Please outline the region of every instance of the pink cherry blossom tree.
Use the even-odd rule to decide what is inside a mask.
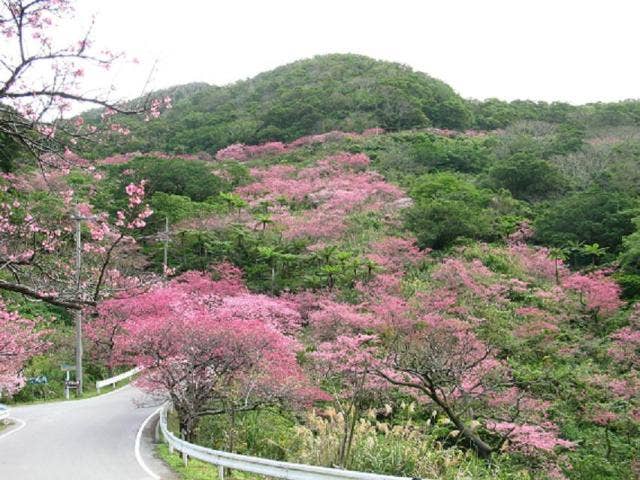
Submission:
[[[269,299],[263,296],[249,294],[233,269],[223,266],[220,280],[214,280],[206,274],[189,272],[147,292],[118,302],[118,307],[124,311],[135,310],[135,315],[126,315],[126,320],[121,324],[122,334],[116,337],[117,360],[147,367],[140,382],[145,389],[170,397],[180,417],[181,429],[189,439],[193,439],[200,419],[206,415],[228,414],[233,422],[238,412],[256,409],[263,405],[284,402],[295,404],[312,401],[320,393],[311,387],[297,362],[296,353],[301,347],[289,334],[296,330],[300,316],[286,300]]]
[[[513,449],[524,452],[541,451],[552,451],[556,447],[573,447],[572,443],[558,438],[558,428],[544,417],[545,406],[517,388],[505,363],[496,358],[494,351],[478,338],[466,322],[431,315],[424,318],[422,327],[409,334],[399,336],[388,348],[388,354],[377,372],[391,384],[404,388],[420,400],[432,403],[449,418],[456,428],[455,433],[466,441],[481,457],[486,458],[507,444]]]
[[[621,289],[619,285],[602,271],[596,271],[588,274],[575,273],[564,278],[562,282],[562,286],[567,289],[572,290],[578,293],[580,304],[596,319],[600,316],[609,316],[624,304],[620,298]]]
[[[636,369],[640,368],[640,303],[636,303],[629,316],[629,325],[614,332],[610,335],[612,344],[608,351],[609,355],[621,366],[627,367],[631,369]]]
[[[42,330],[37,330],[36,322],[23,318],[18,313],[8,311],[4,301],[0,300],[0,395],[11,395],[19,390],[24,384],[24,379],[22,375],[22,371],[27,361],[32,357],[44,352],[49,345],[43,338],[47,332]]]
[[[354,336],[338,336],[335,340],[321,343],[315,352],[311,353],[312,369],[317,381],[331,394],[334,405],[344,418],[344,428],[335,461],[340,467],[347,467],[355,433],[356,425],[367,405],[380,396],[386,389],[385,383],[375,373],[375,350],[370,344],[374,342],[377,337],[369,335],[356,335]]]

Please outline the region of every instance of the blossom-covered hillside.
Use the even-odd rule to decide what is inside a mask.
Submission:
[[[135,386],[174,406],[169,426],[188,441],[214,448],[275,459],[414,478],[445,479],[627,479],[640,477],[640,101],[575,105],[556,102],[465,100],[446,84],[406,66],[349,54],[326,55],[298,61],[226,87],[190,83],[128,101],[113,101],[114,88],[93,90],[108,77],[103,73],[133,59],[94,44],[89,34],[73,40],[53,33],[75,18],[73,0],[13,0],[0,3],[2,79],[0,83],[0,396],[3,404],[60,399],[72,388],[78,398],[93,393],[94,381],[135,368]],[[128,427],[112,431],[111,445],[125,445]],[[77,423],[83,438],[98,430],[89,418]],[[98,108],[69,119],[78,104]],[[159,446],[159,453],[172,465],[176,456]]]

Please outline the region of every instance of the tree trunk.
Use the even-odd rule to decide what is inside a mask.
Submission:
[[[230,423],[229,440],[228,444],[229,452],[234,453],[235,443],[235,434],[236,420],[236,416],[235,409],[231,407],[230,414]]]
[[[344,466],[347,468],[350,455],[350,453],[353,442],[355,427],[360,414],[360,410],[357,405],[354,405],[352,418],[351,419],[351,425],[349,430],[344,462]]]
[[[197,426],[198,420],[187,417],[185,418],[180,415],[180,421],[179,425],[180,431],[184,439],[188,442],[194,443],[195,439],[195,433]]]
[[[490,457],[493,451],[492,447],[481,439],[476,433],[469,429],[459,417],[450,409],[448,405],[443,402],[435,395],[429,395],[443,410],[448,417],[454,424],[460,432],[462,436],[471,442],[474,449],[480,458],[486,459]]]
[[[275,290],[275,284],[276,274],[275,263],[271,268],[271,293],[274,294]]]

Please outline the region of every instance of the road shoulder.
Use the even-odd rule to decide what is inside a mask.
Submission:
[[[157,443],[155,440],[155,432],[156,426],[159,420],[159,415],[155,414],[146,424],[142,430],[141,434],[140,449],[140,456],[144,464],[155,474],[162,480],[178,480],[181,478],[174,472],[168,466],[160,457],[157,452]]]

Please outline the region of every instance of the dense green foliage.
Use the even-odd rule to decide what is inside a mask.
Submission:
[[[547,161],[530,153],[517,153],[506,159],[502,159],[494,164],[488,172],[490,184],[495,188],[507,188],[515,198],[530,201],[541,200],[559,192],[564,182],[560,174],[554,166]]]
[[[582,242],[589,244],[597,243],[603,248],[614,254],[619,252],[622,245],[622,237],[631,234],[633,230],[632,219],[637,214],[634,208],[635,204],[633,197],[623,192],[608,191],[595,187],[589,190],[574,193],[557,201],[544,206],[541,214],[536,223],[536,237],[542,243],[559,247]]]
[[[125,119],[125,123],[133,133],[127,138],[115,136],[109,143],[88,148],[95,154],[102,155],[123,151],[161,151],[179,153],[214,152],[232,143],[255,144],[271,140],[290,141],[301,136],[333,130],[361,131],[367,128],[380,127],[390,131],[430,127],[490,130],[498,128],[507,128],[524,121],[556,125],[555,133],[542,144],[528,144],[544,157],[578,151],[582,146],[588,128],[636,126],[640,123],[640,102],[630,100],[616,103],[599,103],[577,106],[559,102],[505,101],[490,99],[484,101],[464,100],[445,83],[403,65],[350,54],[334,54],[298,61],[224,87],[195,83],[155,92],[156,97],[172,96],[174,106],[154,122]],[[458,151],[449,151],[436,160],[466,170],[476,171],[477,166],[460,166],[475,161]],[[416,154],[427,164],[436,161],[431,153],[417,150]],[[100,112],[94,111],[84,115],[89,121],[98,122]],[[523,143],[515,151],[522,151]]]
[[[479,189],[471,183],[451,173],[440,173],[417,178],[411,194],[416,203],[407,211],[407,226],[415,232],[421,247],[427,247],[439,249],[449,245],[460,237],[483,239],[488,240],[495,234],[490,207],[492,197],[491,192]]]
[[[120,182],[118,186],[118,191],[124,191],[124,187],[130,183],[135,183],[146,179],[146,190],[148,195],[152,195],[157,192],[162,192],[168,194],[185,196],[195,201],[201,201],[216,195],[225,188],[225,182],[212,173],[210,168],[205,162],[149,157],[140,157],[117,169]]]

